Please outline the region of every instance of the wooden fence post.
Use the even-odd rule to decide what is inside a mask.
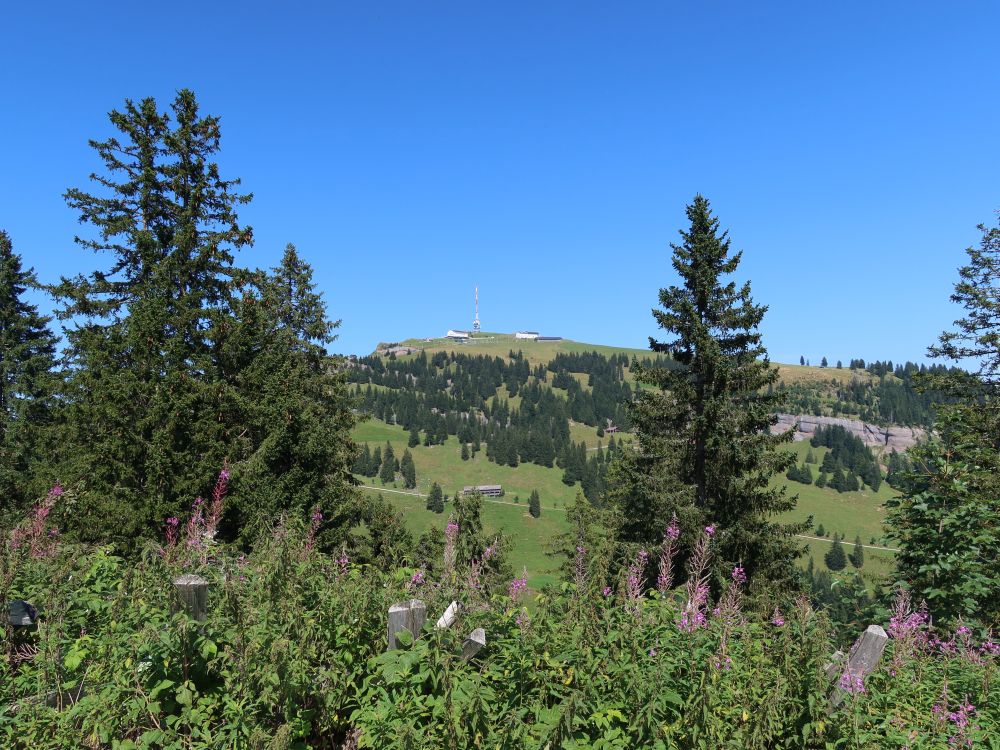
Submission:
[[[201,622],[205,620],[207,615],[207,605],[208,581],[199,576],[191,574],[185,574],[173,580],[173,585],[186,612],[195,620]]]
[[[473,630],[463,643],[462,656],[463,660],[468,661],[480,651],[486,644],[486,634],[484,628],[478,628]]]
[[[396,634],[405,629],[415,638],[420,632],[426,619],[426,606],[423,601],[414,599],[392,605],[388,611],[388,627],[387,650],[392,650],[398,647],[397,643]]]
[[[887,644],[888,637],[884,629],[877,625],[870,625],[851,648],[847,661],[831,699],[834,709],[841,704],[847,695],[863,685],[864,678],[875,670]]]
[[[23,600],[14,600],[9,603],[9,621],[12,627],[26,627],[35,624],[37,617],[37,612],[31,604]]]

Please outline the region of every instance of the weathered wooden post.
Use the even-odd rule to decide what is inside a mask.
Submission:
[[[463,660],[468,661],[478,653],[486,644],[486,634],[484,628],[477,628],[470,633],[463,643],[462,656]]]
[[[436,629],[447,629],[453,624],[457,616],[460,606],[457,601],[452,601],[443,614],[436,623]]]
[[[37,617],[37,611],[31,604],[23,600],[14,600],[9,603],[9,621],[12,627],[27,627],[35,624]]]
[[[174,580],[173,584],[180,600],[185,610],[191,618],[202,623],[207,617],[207,607],[208,581],[201,577],[193,574],[184,574]]]
[[[875,670],[887,644],[888,637],[884,629],[877,625],[870,625],[852,647],[847,662],[832,696],[831,701],[834,708],[840,705],[848,694],[853,692],[863,685],[864,679]]]
[[[388,609],[388,639],[387,650],[392,650],[398,647],[396,636],[401,630],[407,630],[416,638],[426,621],[426,606],[424,601],[414,599],[408,601],[395,604]]]

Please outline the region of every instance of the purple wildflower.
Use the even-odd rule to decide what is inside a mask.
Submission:
[[[527,580],[526,571],[524,571],[522,577],[513,579],[508,586],[508,595],[511,599],[516,601],[521,593],[527,589]]]
[[[785,620],[779,608],[775,606],[774,612],[772,616],[771,623],[777,627],[781,627],[785,625]]]
[[[732,580],[736,583],[742,585],[746,583],[747,579],[744,569],[740,566],[733,567],[732,576]]]
[[[842,690],[851,694],[865,694],[865,689],[864,680],[862,675],[853,674],[850,670],[845,670],[840,679],[839,686]]]
[[[661,595],[666,593],[673,587],[673,559],[676,553],[675,544],[680,535],[680,531],[677,521],[676,515],[674,515],[665,533],[661,547],[657,581],[657,590]]]

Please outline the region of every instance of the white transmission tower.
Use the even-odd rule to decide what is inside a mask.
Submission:
[[[473,324],[473,332],[477,333],[480,332],[481,328],[478,311],[478,285],[475,288],[475,318]]]

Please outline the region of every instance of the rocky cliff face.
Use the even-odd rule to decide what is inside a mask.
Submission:
[[[887,452],[894,449],[898,452],[902,452],[925,437],[926,433],[924,429],[899,426],[882,427],[856,420],[822,416],[779,414],[778,423],[772,427],[772,433],[781,433],[794,425],[798,427],[794,439],[798,441],[809,439],[819,426],[839,425],[860,438],[870,447],[883,447]]]

